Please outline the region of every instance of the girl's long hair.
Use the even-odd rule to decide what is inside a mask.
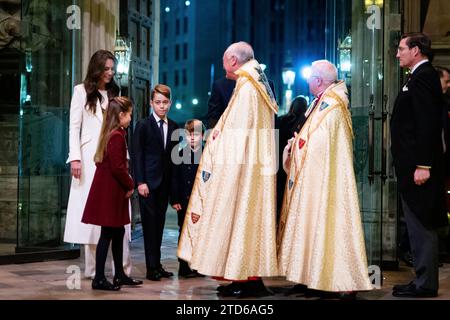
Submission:
[[[87,97],[85,106],[88,110],[94,114],[96,113],[97,101],[103,102],[103,96],[100,94],[98,86],[102,76],[105,71],[105,66],[108,59],[114,60],[114,70],[117,66],[117,61],[114,55],[110,51],[104,50],[99,50],[94,53],[89,62],[87,73],[86,77],[83,83],[86,91]],[[119,95],[119,87],[115,82],[113,77],[110,82],[105,85],[108,95],[109,100],[110,99]]]
[[[119,128],[120,128],[120,120],[119,116],[120,112],[126,113],[132,110],[132,102],[126,97],[120,96],[114,98],[109,101],[109,105],[102,126],[98,144],[96,152],[94,158],[95,163],[99,163],[103,161],[104,156],[107,150],[107,145],[111,132]]]

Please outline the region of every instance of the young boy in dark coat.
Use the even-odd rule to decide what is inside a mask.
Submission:
[[[190,195],[194,184],[196,175],[202,152],[202,145],[204,134],[204,127],[201,121],[196,119],[186,121],[184,129],[185,129],[186,145],[179,152],[179,157],[176,162],[175,167],[175,174],[172,186],[172,195],[171,199],[172,207],[177,210],[180,235],[182,229],[187,207],[189,202]],[[183,260],[179,259],[179,266],[178,277],[189,278],[200,276],[202,276],[195,271],[190,269],[189,265]]]

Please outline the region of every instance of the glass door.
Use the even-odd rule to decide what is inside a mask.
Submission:
[[[67,22],[69,9],[73,2],[68,0],[58,1],[22,0],[21,17],[25,29],[21,45],[23,56],[20,71],[20,86],[18,181],[17,236],[16,252],[20,253],[29,252],[43,252],[64,248],[62,242],[69,185],[69,174],[66,162],[68,151],[68,128],[70,100],[76,62],[74,54],[75,32],[71,31]]]
[[[396,243],[397,207],[395,179],[392,175],[389,150],[389,106],[397,93],[398,69],[395,59],[396,42],[399,35],[400,25],[398,0],[327,0],[326,25],[326,58],[337,65],[340,78],[346,81],[349,91],[354,134],[354,164],[365,235],[367,254],[369,265],[383,266],[396,264]]]

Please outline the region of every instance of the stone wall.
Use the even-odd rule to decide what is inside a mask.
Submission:
[[[17,228],[17,183],[18,169],[17,165],[18,153],[18,130],[17,117],[9,116],[0,121],[0,241],[15,241]]]

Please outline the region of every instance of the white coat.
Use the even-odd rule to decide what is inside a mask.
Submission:
[[[95,115],[86,108],[86,92],[83,84],[75,86],[70,108],[69,141],[69,156],[66,163],[76,160],[81,160],[81,175],[80,179],[72,178],[67,210],[64,237],[64,242],[79,244],[97,244],[101,231],[101,227],[82,223],[81,220],[96,168],[94,159],[103,120],[103,116],[102,109],[107,109],[108,101],[107,91],[100,91],[103,97],[103,105],[98,100]],[[131,241],[131,224],[125,225],[125,242]],[[131,204],[130,206],[130,218],[131,216]]]
[[[103,107],[98,100],[97,104],[96,113],[92,114],[86,107],[86,92],[83,84],[75,86],[70,108],[69,141],[69,156],[66,163],[76,160],[81,160],[81,175],[80,179],[72,178],[67,210],[64,241],[69,243],[86,244],[97,244],[100,234],[101,227],[82,223],[81,220],[86,202],[93,179],[96,168],[94,158],[100,134],[103,119],[102,108],[106,109],[108,102],[107,91],[99,91],[103,96]]]

